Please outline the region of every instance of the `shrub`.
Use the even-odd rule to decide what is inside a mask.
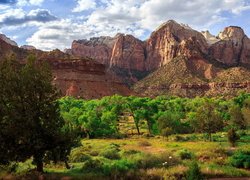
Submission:
[[[179,135],[177,135],[174,137],[174,141],[178,142],[182,142],[187,141],[187,138],[184,137]]]
[[[102,172],[103,168],[103,162],[98,159],[96,159],[90,158],[90,159],[86,161],[82,167],[82,171],[89,172]]]
[[[194,157],[193,153],[186,149],[181,150],[177,151],[176,155],[182,160],[187,159],[192,159],[193,155]]]
[[[249,168],[250,156],[250,151],[240,151],[236,152],[233,156],[229,158],[229,163],[233,166],[239,168]]]
[[[90,159],[91,157],[87,154],[83,153],[82,151],[74,150],[73,150],[70,155],[69,160],[71,162],[75,163],[80,162],[84,162]]]
[[[120,159],[120,157],[119,150],[115,148],[111,148],[109,149],[105,149],[99,154],[102,156],[108,159],[114,159],[112,160],[116,159]]]
[[[249,161],[245,161],[243,164],[244,168],[246,169],[250,169],[250,158]]]
[[[195,161],[193,161],[190,165],[190,166],[186,174],[186,179],[189,180],[202,180],[203,178],[199,167],[197,162]]]
[[[104,164],[103,169],[104,174],[110,176],[110,175],[118,177],[116,176],[123,176],[121,175],[136,167],[134,163],[125,159],[120,159],[122,160],[113,161],[110,163],[108,163]]]
[[[127,150],[123,151],[122,155],[124,156],[128,156],[140,153],[140,151],[135,150],[131,149],[133,150]]]
[[[144,140],[143,141],[139,141],[138,144],[140,146],[151,146],[151,145],[148,141]]]
[[[98,156],[99,154],[99,152],[97,151],[93,151],[95,150],[89,152],[90,157],[91,156]]]

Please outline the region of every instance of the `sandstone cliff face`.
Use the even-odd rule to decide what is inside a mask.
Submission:
[[[89,40],[83,40],[73,41],[71,51],[72,54],[78,57],[87,57],[95,59],[98,62],[104,64],[109,64],[112,53],[112,49],[116,39],[118,38],[114,37],[115,38],[107,37],[101,37],[99,38],[92,38],[88,41]]]
[[[199,47],[199,51],[203,53],[207,53],[207,43],[203,35],[202,34],[183,25],[181,25],[172,20],[171,20],[164,24],[160,27],[154,32],[152,34],[146,43],[147,58],[146,63],[147,61],[147,69],[149,70],[153,70],[166,64],[172,60],[174,58],[180,55],[186,55],[184,51],[190,51],[187,49],[183,49],[181,44],[183,44],[187,41],[192,41],[192,43]],[[189,52],[188,56],[192,56]]]
[[[213,43],[209,49],[209,52],[210,56],[214,58],[218,61],[230,66],[235,65],[245,64],[249,65],[250,63],[250,59],[249,55],[250,51],[250,41],[243,31],[240,27],[231,26],[226,28],[225,28],[223,32],[221,32],[218,36],[220,39],[220,41],[214,44]]]
[[[89,60],[77,60],[71,61],[60,60],[49,60],[50,63],[53,69],[53,73],[54,79],[53,83],[60,89],[63,95],[70,96],[79,97],[87,99],[100,98],[106,96],[110,96],[116,94],[127,96],[133,94],[131,90],[126,86],[113,74],[106,72],[105,66]]]
[[[125,35],[121,34],[119,35],[118,35],[112,50],[112,54],[109,65],[111,67],[117,67],[126,69],[130,70],[145,71],[145,58],[143,42],[142,42],[131,35]]]
[[[96,60],[98,62],[106,65],[109,67],[116,67],[131,70],[145,71],[144,64],[144,59],[145,61],[143,42],[130,35],[118,34],[113,38],[109,37],[92,38],[88,41],[89,40],[83,40],[73,41],[72,46],[71,53],[76,56],[85,57],[89,57]]]

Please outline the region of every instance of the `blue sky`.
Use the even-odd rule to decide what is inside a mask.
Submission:
[[[242,27],[247,35],[250,36],[250,0],[153,0],[0,0],[0,32],[14,40],[20,45],[28,44],[44,50],[51,50],[57,48],[61,49],[70,48],[72,40],[87,39],[94,36],[105,36],[103,35],[113,36],[119,32],[127,34],[131,34],[143,40],[149,37],[150,33],[157,28],[160,24],[169,20],[173,19],[180,23],[188,24],[193,28],[197,30],[209,30],[212,34],[216,35],[227,26],[233,25]]]

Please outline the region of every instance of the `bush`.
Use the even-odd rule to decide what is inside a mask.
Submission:
[[[138,168],[146,169],[155,167],[159,167],[162,163],[162,160],[161,160],[155,156],[151,154],[146,154],[142,153],[140,154],[139,154],[134,158],[135,162],[136,163]]]
[[[179,135],[177,135],[174,137],[174,141],[178,142],[182,142],[187,141],[187,138],[184,137]]]
[[[192,159],[193,155],[194,157],[193,153],[186,149],[181,150],[177,151],[176,155],[182,160],[187,159]]]
[[[97,151],[93,151],[95,150],[89,152],[90,157],[91,156],[98,156],[99,154],[99,152]]]
[[[245,161],[243,164],[244,168],[246,169],[250,169],[250,158],[249,161]]]
[[[174,157],[171,155],[167,153],[164,153],[157,155],[141,153],[137,153],[137,154],[132,155],[127,158],[132,161],[138,167],[136,168],[143,169],[147,169],[161,167],[167,167],[175,165],[178,163],[178,160]]]
[[[140,146],[151,146],[151,145],[148,141],[144,140],[143,141],[139,141],[138,144]]]
[[[108,159],[112,159],[112,160],[116,159],[120,159],[120,157],[119,150],[115,148],[111,148],[109,149],[105,149],[99,154],[102,156]]]
[[[239,168],[249,168],[250,162],[250,151],[240,151],[236,152],[233,156],[229,158],[229,163],[233,166]]]
[[[87,154],[83,153],[82,151],[74,150],[73,150],[70,155],[69,160],[71,162],[76,163],[80,162],[84,162],[90,159],[91,157]]]
[[[140,153],[142,152],[135,150],[131,149],[133,150],[127,150],[123,151],[122,155],[124,156],[128,156]]]
[[[186,174],[186,179],[189,180],[202,180],[203,178],[199,167],[197,162],[195,161],[191,163],[189,168]]]
[[[113,176],[123,176],[121,175],[127,172],[132,169],[136,168],[135,164],[132,162],[125,159],[120,159],[122,160],[113,161],[110,163],[108,163],[104,164],[103,169],[104,174],[108,176],[112,175]]]
[[[86,161],[82,167],[82,171],[87,172],[102,172],[103,168],[103,162],[98,159],[94,159],[90,158],[90,159]]]

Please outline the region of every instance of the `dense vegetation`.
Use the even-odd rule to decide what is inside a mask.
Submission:
[[[145,135],[159,135],[168,136],[172,134],[202,133],[207,134],[209,140],[212,141],[211,134],[216,132],[223,131],[246,129],[249,124],[250,118],[250,94],[242,94],[230,100],[222,98],[216,98],[198,97],[193,99],[174,97],[163,97],[163,96],[153,99],[146,97],[124,97],[116,95],[111,97],[105,97],[99,100],[89,100],[75,99],[71,97],[66,97],[59,100],[62,116],[65,120],[68,128],[73,129],[78,131],[82,137],[96,138],[105,137],[121,137],[132,134]]]

